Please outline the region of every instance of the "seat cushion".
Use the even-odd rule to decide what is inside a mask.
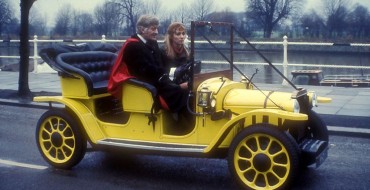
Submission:
[[[111,69],[113,65],[117,55],[113,53],[109,52],[91,51],[86,51],[84,52],[72,52],[59,54],[57,57],[56,62],[63,70],[60,72],[72,73],[80,75],[84,80],[86,84],[88,91],[88,96],[90,96],[105,93],[107,92],[107,87]]]

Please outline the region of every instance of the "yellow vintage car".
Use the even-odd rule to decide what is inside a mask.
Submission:
[[[57,168],[68,169],[78,164],[85,155],[87,143],[97,150],[113,148],[120,150],[130,150],[139,153],[218,158],[224,158],[228,160],[231,175],[242,188],[251,189],[286,189],[299,173],[301,167],[313,164],[319,165],[326,159],[328,147],[328,130],[324,122],[312,109],[320,99],[329,103],[329,99],[319,98],[312,92],[308,93],[306,89],[296,88],[292,93],[268,91],[261,91],[247,76],[239,81],[232,81],[234,65],[226,70],[195,74],[190,74],[191,86],[188,107],[193,119],[180,122],[173,118],[172,114],[158,106],[158,95],[155,88],[151,85],[135,79],[131,79],[123,84],[122,99],[117,99],[107,92],[107,83],[112,65],[116,57],[115,53],[99,51],[61,53],[50,64],[59,71],[62,92],[62,96],[46,96],[33,98],[37,102],[49,102],[51,108],[43,114],[37,123],[36,140],[40,153],[49,164]],[[215,26],[219,25],[233,28],[231,23],[192,22],[192,36],[197,28],[211,25]],[[191,37],[191,49],[194,54],[194,36]],[[192,64],[190,71],[194,69]]]

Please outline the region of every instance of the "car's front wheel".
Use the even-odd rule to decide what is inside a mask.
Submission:
[[[315,139],[325,141],[329,141],[329,134],[326,123],[321,119],[321,118],[315,111],[311,110],[308,114],[309,121],[308,122],[308,131],[309,137]]]
[[[79,125],[71,115],[65,110],[53,109],[54,110],[49,110],[42,115],[37,124],[36,135],[36,140],[38,148],[41,154],[46,161],[54,167],[64,169],[68,169],[79,163],[84,156],[86,151],[86,141]]]
[[[233,177],[243,189],[286,189],[297,175],[299,167],[299,151],[297,143],[286,133],[273,126],[267,125],[255,125],[246,128],[238,134],[232,142],[229,151],[228,162],[230,171]]]
[[[326,124],[318,114],[312,110],[308,113],[308,119],[309,117],[307,129],[306,135],[307,134],[306,138],[329,142],[329,134],[328,129]],[[303,153],[302,158],[302,165],[304,166],[308,166],[313,164],[317,161],[315,156],[304,155]]]

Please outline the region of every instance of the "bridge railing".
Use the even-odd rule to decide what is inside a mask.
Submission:
[[[329,43],[323,43],[301,42],[289,42],[287,36],[283,36],[283,41],[279,42],[250,42],[254,45],[281,45],[283,49],[283,59],[281,63],[273,63],[283,67],[283,75],[288,76],[288,66],[313,67],[333,68],[356,69],[370,69],[370,66],[338,65],[332,65],[324,64],[326,65],[310,64],[302,64],[288,63],[288,46],[342,46],[365,47],[370,47],[370,44],[354,43],[343,44]],[[122,43],[126,40],[116,40],[106,39],[106,35],[102,35],[102,39],[90,40],[77,40],[79,39],[71,40],[39,40],[36,34],[33,39],[28,42],[33,43],[33,56],[30,56],[30,59],[33,60],[34,68],[34,73],[38,73],[43,72],[37,68],[39,68],[38,60],[42,58],[38,54],[38,45],[41,43],[61,43],[65,42],[78,43],[97,42],[104,43]],[[267,63],[251,62],[234,62],[235,64],[252,65],[264,65]],[[217,63],[221,64],[228,63],[224,61],[206,60],[202,60],[205,64],[210,63],[217,64]],[[17,55],[0,55],[0,59],[1,58],[19,59],[21,57]],[[8,42],[12,43],[15,42],[19,44],[20,40],[2,40],[2,42]],[[212,41],[215,43],[222,44],[226,44],[226,41]],[[196,41],[194,42],[200,44],[209,42],[205,41]],[[248,42],[242,41],[236,43],[245,44]],[[163,43],[163,41],[159,41],[159,43]]]

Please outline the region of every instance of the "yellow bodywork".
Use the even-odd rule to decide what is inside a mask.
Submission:
[[[128,84],[124,85],[122,102],[123,110],[130,115],[126,123],[115,123],[105,122],[98,119],[95,112],[95,100],[110,96],[108,93],[96,96],[85,96],[85,89],[79,85],[83,93],[78,93],[75,85],[62,85],[63,92],[68,92],[68,96],[55,96],[35,97],[33,101],[40,102],[56,102],[64,105],[81,125],[92,143],[98,143],[108,139],[113,140],[123,140],[134,143],[136,142],[157,143],[172,145],[183,145],[201,147],[202,153],[207,153],[216,148],[225,147],[229,146],[233,138],[243,127],[247,127],[256,124],[266,122],[266,117],[269,124],[279,127],[287,120],[292,121],[306,121],[308,116],[304,114],[294,113],[289,110],[284,111],[276,108],[267,101],[266,108],[261,107],[260,102],[266,101],[259,91],[245,89],[245,84],[226,79],[212,78],[199,85],[199,89],[206,86],[214,92],[213,96],[217,101],[215,111],[227,109],[232,109],[233,111],[231,118],[225,118],[214,121],[211,119],[211,115],[206,113],[196,117],[195,124],[190,132],[182,135],[176,135],[166,132],[171,128],[178,127],[179,124],[173,121],[171,113],[161,110],[154,114],[157,120],[154,126],[149,121],[150,110],[152,109],[153,98],[150,92],[144,88]],[[281,102],[281,98],[290,99],[281,94],[276,93],[271,96],[274,100]],[[80,83],[82,79],[70,79],[72,83]],[[196,106],[196,112],[203,112],[202,108]]]
[[[294,100],[287,93],[262,91],[253,90],[237,89],[232,89],[226,96],[224,102],[224,109],[233,109],[237,113],[241,114],[247,111],[251,111],[257,109],[265,108],[270,109],[274,109],[278,106],[285,108],[286,111],[293,112],[293,108]]]
[[[136,92],[134,93],[125,93],[122,97],[123,106],[125,110],[126,111],[131,112],[146,113],[150,113],[154,102],[150,92],[144,88],[131,84],[127,84],[123,86],[123,92]],[[148,97],[146,98],[143,97]]]
[[[331,103],[332,101],[332,99],[327,97],[318,97],[317,99],[318,103]]]
[[[88,99],[88,88],[84,79],[80,76],[76,74],[75,74],[73,78],[71,77],[60,77],[61,86],[62,90],[62,95],[65,97],[75,98]]]

